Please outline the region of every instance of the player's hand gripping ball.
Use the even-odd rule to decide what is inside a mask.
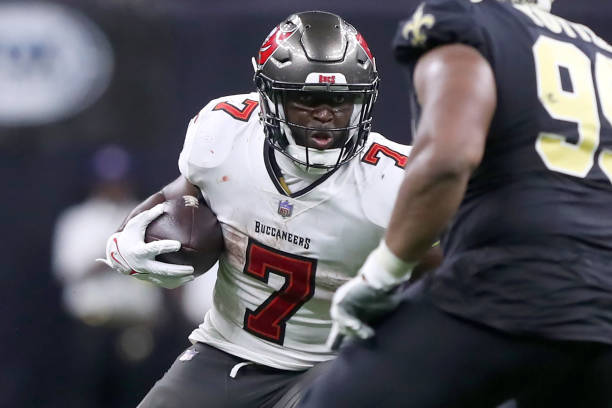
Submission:
[[[219,258],[224,248],[224,242],[221,227],[214,213],[203,203],[193,196],[185,196],[165,202],[165,212],[149,224],[145,233],[145,242],[151,242],[159,240],[178,240],[182,246],[178,251],[161,254],[156,256],[157,261],[180,265],[190,265],[194,267],[194,275],[197,276],[209,270]]]

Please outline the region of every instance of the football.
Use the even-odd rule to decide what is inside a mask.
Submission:
[[[209,270],[219,258],[224,248],[224,242],[221,227],[214,213],[202,202],[193,196],[183,196],[182,198],[166,201],[166,212],[150,223],[145,232],[145,242],[168,239],[180,241],[181,245],[180,251],[158,255],[156,259],[162,262],[174,264],[190,265],[194,267],[194,274],[198,276]]]

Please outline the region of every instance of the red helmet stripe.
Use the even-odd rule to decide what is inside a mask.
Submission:
[[[371,60],[373,60],[373,56],[365,40],[361,34],[357,32],[356,37],[356,38],[358,42]]]

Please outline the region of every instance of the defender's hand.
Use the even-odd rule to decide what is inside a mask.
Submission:
[[[104,263],[118,272],[168,288],[175,288],[193,279],[194,270],[192,266],[170,264],[156,261],[155,257],[160,254],[179,251],[181,245],[179,241],[171,240],[163,240],[146,243],[144,239],[146,229],[148,225],[165,211],[165,205],[162,203],[137,215],[128,222],[123,230],[112,235],[107,241],[106,258],[96,260]]]
[[[335,350],[341,345],[344,336],[366,338],[373,336],[374,332],[369,323],[395,309],[400,302],[394,290],[401,283],[408,280],[416,263],[402,261],[390,251],[383,239],[377,248],[369,255],[356,277],[352,279],[338,289],[333,298],[331,309],[331,315],[333,322],[327,344],[330,349]]]
[[[345,336],[365,339],[374,336],[374,331],[369,324],[374,320],[379,318],[393,310],[397,307],[399,300],[392,292],[374,288],[364,279],[363,275],[359,274],[338,289],[333,298],[331,309],[331,316],[333,320],[333,326],[327,344],[329,348],[333,350],[339,347]]]

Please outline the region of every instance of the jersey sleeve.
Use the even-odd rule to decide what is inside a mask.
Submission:
[[[404,171],[412,146],[396,143],[377,133],[371,132],[367,145],[361,158],[361,164],[364,171],[364,180],[360,197],[364,212],[369,220],[374,224],[382,228],[387,228],[391,214],[399,189],[404,177]]]
[[[243,132],[250,120],[257,120],[255,112],[257,105],[255,94],[229,96],[212,100],[189,122],[182,151],[179,157],[178,165],[181,174],[193,184],[200,185],[208,170],[216,167],[223,163],[230,154],[235,138]],[[248,118],[235,115],[240,115],[246,112],[240,110],[245,101],[253,102],[246,105],[248,109]]]
[[[418,6],[410,18],[400,22],[393,42],[394,53],[397,61],[403,64],[410,65],[414,64],[422,54],[433,48],[443,45],[459,43],[475,47],[486,59],[490,57],[484,29],[474,14],[474,4],[467,0],[426,0]]]

